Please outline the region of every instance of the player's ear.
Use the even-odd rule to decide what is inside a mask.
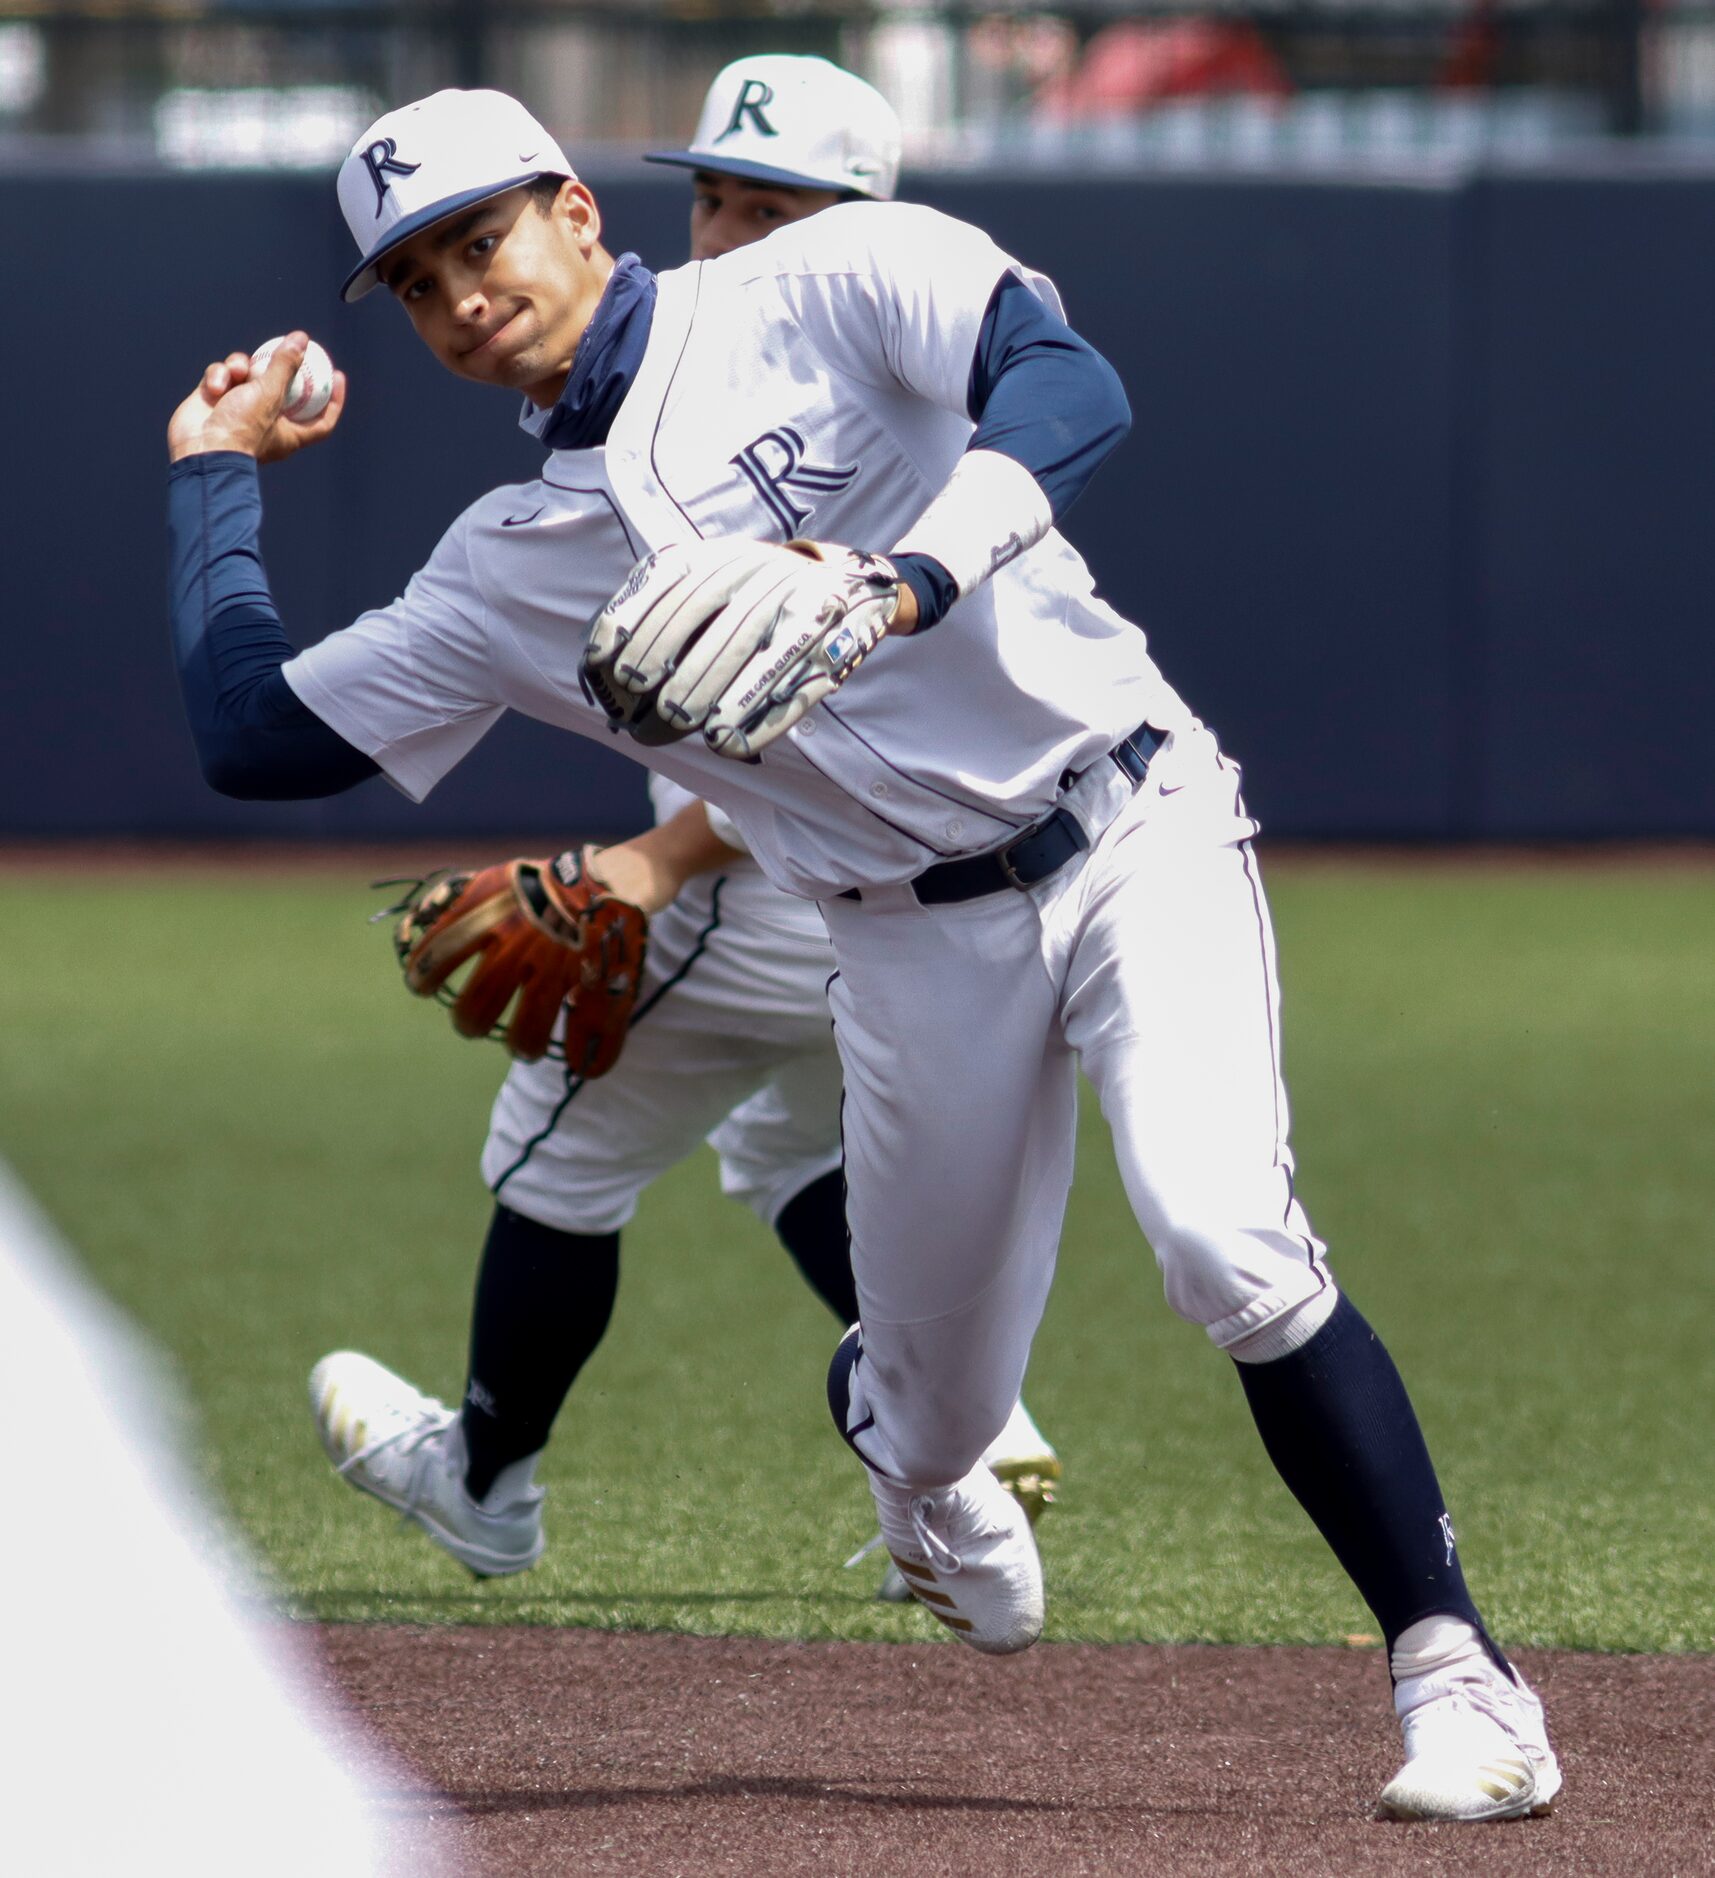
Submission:
[[[554,204],[555,215],[564,217],[570,222],[579,245],[587,251],[598,243],[601,235],[602,221],[600,210],[591,191],[581,182],[568,179],[562,185]]]

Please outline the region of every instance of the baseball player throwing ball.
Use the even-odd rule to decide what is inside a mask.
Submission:
[[[478,1266],[466,1390],[456,1415],[368,1356],[346,1350],[322,1359],[311,1378],[312,1405],[324,1443],[343,1479],[412,1517],[433,1540],[483,1576],[526,1570],[543,1556],[543,1494],[533,1475],[563,1399],[607,1330],[618,1289],[621,1235],[646,1185],[708,1137],[719,1155],[722,1186],[770,1225],[843,1327],[856,1319],[841,1171],[840,1074],[825,990],[835,964],[819,908],[770,885],[729,820],[659,773],[649,779],[658,825],[645,836],[590,855],[593,873],[651,913],[645,971],[620,1062],[597,1081],[557,1054],[517,1062],[496,1099],[481,1166],[496,1203]],[[652,159],[693,169],[693,258],[710,259],[842,200],[888,200],[895,190],[901,137],[895,112],[870,85],[820,59],[761,55],[730,64],[713,82],[691,148]],[[1053,1500],[1059,1458],[1020,1403],[984,1458],[1034,1518]],[[890,1564],[878,1595],[895,1602],[911,1595]],[[555,424],[529,405],[526,425],[552,444]]]
[[[1380,1802],[1394,1816],[1478,1820],[1544,1811],[1561,1783],[1539,1703],[1489,1636],[1467,1589],[1435,1472],[1397,1370],[1334,1276],[1293,1190],[1271,929],[1235,768],[1154,665],[1141,632],[1105,607],[1057,525],[1129,423],[1113,371],[1063,323],[1051,288],[975,229],[921,207],[838,205],[720,258],[652,277],[607,255],[595,200],[523,107],[494,94],[442,93],[379,119],[341,170],[341,199],[360,254],[347,293],[384,285],[433,354],[460,376],[523,393],[553,427],[542,477],[483,497],[456,520],[402,597],[295,655],[262,578],[258,466],[329,434],[339,408],[306,429],[278,415],[301,334],[255,379],[239,355],[210,367],[169,425],[174,634],[204,769],[229,791],[305,795],[382,771],[420,798],[508,707],[594,737],[629,736],[640,758],[720,809],[774,884],[822,904],[839,971],[829,994],[844,1076],[848,1216],[860,1316],[829,1370],[829,1405],[869,1480],[887,1547],[925,1605],[972,1647],[1003,1654],[1033,1643],[1044,1621],[1040,1562],[1029,1520],[980,1459],[1014,1406],[1050,1281],[1073,1164],[1077,1066],[1093,1083],[1170,1303],[1231,1358],[1269,1455],[1373,1610],[1387,1638],[1405,1759]]]

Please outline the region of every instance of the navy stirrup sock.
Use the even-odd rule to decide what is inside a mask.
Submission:
[[[776,1231],[806,1279],[843,1326],[856,1322],[859,1313],[850,1260],[850,1241],[846,1222],[844,1172],[837,1168],[809,1183],[784,1206],[776,1222]]]
[[[1336,1555],[1381,1625],[1389,1648],[1412,1623],[1434,1614],[1454,1615],[1472,1624],[1499,1666],[1506,1668],[1467,1591],[1436,1475],[1416,1416],[1391,1356],[1358,1310],[1343,1295],[1327,1322],[1305,1346],[1273,1362],[1237,1365],[1249,1405],[1271,1461]]]
[[[619,1233],[582,1235],[544,1226],[497,1203],[484,1246],[473,1307],[468,1380],[460,1417],[467,1450],[466,1488],[480,1501],[503,1468],[542,1449],[570,1386],[606,1332],[618,1287]]]

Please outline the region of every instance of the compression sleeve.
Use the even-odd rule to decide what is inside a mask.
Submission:
[[[966,408],[977,428],[948,488],[908,535],[892,559],[917,599],[919,632],[935,624],[961,595],[1060,521],[1130,428],[1130,408],[1115,370],[1018,276],[1009,272],[995,286],[984,313],[969,373]],[[1000,528],[999,521],[1016,513],[1018,527]]]
[[[1101,466],[1130,430],[1130,407],[1116,370],[1014,273],[999,280],[986,308],[970,372],[966,406],[977,428],[968,448],[994,451],[1012,458],[1029,472],[1046,495],[1055,525],[1060,523]]]
[[[186,457],[170,466],[168,491],[169,601],[173,648],[185,708],[204,777],[218,793],[243,799],[284,800],[333,795],[379,773],[377,764],[341,737],[299,699],[280,669],[294,654],[269,590],[259,546],[261,503],[256,461],[238,452],[208,452]]]

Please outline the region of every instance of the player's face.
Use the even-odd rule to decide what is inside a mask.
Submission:
[[[836,191],[762,184],[736,177],[701,170],[694,172],[691,223],[692,260],[710,260],[762,238],[777,227],[806,218],[843,199]]]
[[[417,333],[443,365],[461,377],[525,393],[540,406],[552,405],[562,389],[575,352],[611,270],[611,261],[599,245],[600,215],[586,187],[567,181],[545,215],[523,186],[433,225],[392,252],[381,265],[382,282],[403,305]]]

